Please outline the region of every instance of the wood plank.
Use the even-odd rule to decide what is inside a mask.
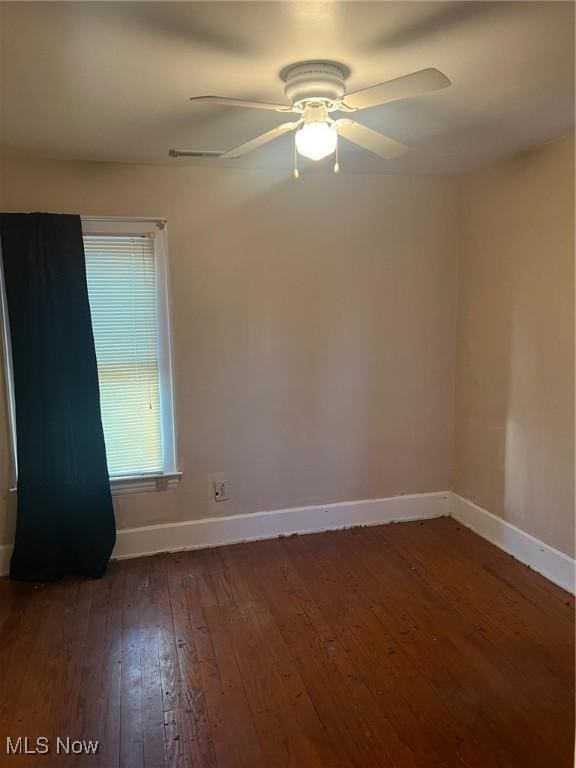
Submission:
[[[88,623],[88,629],[79,694],[80,699],[75,705],[78,710],[78,729],[72,736],[99,740],[100,745],[96,758],[90,758],[89,764],[104,768],[118,768],[120,759],[120,720],[122,645],[122,637],[125,582],[132,564],[114,563],[109,568],[106,578],[94,583],[94,590]]]
[[[336,765],[337,758],[311,702],[304,685],[257,583],[255,582],[250,564],[244,558],[246,548],[228,548],[223,554],[226,571],[237,595],[238,611],[236,619],[232,624],[233,637],[247,694],[253,709],[266,763],[272,766],[307,766],[315,768],[326,765]]]
[[[54,666],[57,673],[50,696],[50,726],[46,733],[51,739],[52,745],[57,736],[69,736],[73,738],[81,734],[79,719],[81,695],[81,680],[88,629],[88,624],[95,584],[91,582],[85,583],[79,580],[74,584],[73,599],[66,601],[66,609],[60,619],[64,649],[60,649],[58,640],[55,644]],[[75,755],[58,755],[51,751],[50,758],[54,764],[60,766],[71,766],[79,764]],[[67,707],[63,710],[61,704],[63,698],[67,703]]]
[[[159,643],[161,634],[162,604],[167,596],[165,590],[165,570],[163,558],[147,558],[149,566],[148,577],[148,589],[141,616],[142,626],[141,662],[142,686],[143,755],[145,768],[166,768],[167,763],[162,686]]]
[[[367,675],[363,674],[357,645],[352,651],[340,638],[340,629],[348,617],[334,598],[328,605],[319,605],[308,586],[309,564],[300,559],[295,565],[287,555],[295,548],[279,544],[273,559],[281,565],[279,570],[285,581],[285,600],[278,589],[270,562],[262,571],[262,583],[267,585],[271,609],[277,612],[283,632],[294,647],[307,687],[315,693],[313,699],[322,720],[348,751],[349,760],[354,764],[363,757],[357,746],[366,741],[362,734],[373,733],[375,752],[367,764],[384,760],[395,764],[400,754],[403,762],[416,762],[426,751],[429,766],[440,765],[439,756],[434,749],[415,747],[412,730],[409,737],[407,731],[416,725],[413,714],[388,683],[387,675],[389,668],[378,681],[378,670],[372,667]],[[379,708],[383,710],[384,718],[368,714],[369,709],[360,702],[372,700],[370,709]],[[350,679],[356,679],[356,696],[350,696]],[[396,727],[402,715],[407,716],[406,729]],[[383,709],[378,701],[381,696],[386,696],[389,706]],[[330,697],[325,696],[325,688],[331,691]]]
[[[573,671],[574,662],[570,649],[573,644],[574,627],[567,623],[563,632],[557,635],[552,631],[542,631],[548,620],[548,616],[531,603],[527,603],[514,594],[506,595],[509,591],[499,583],[495,584],[493,575],[470,562],[461,549],[453,546],[446,538],[444,530],[430,526],[425,530],[419,523],[403,526],[391,526],[385,531],[376,532],[403,557],[419,578],[441,594],[463,615],[467,615],[493,646],[499,648],[513,664],[525,671],[528,661],[530,672],[525,683],[538,685],[535,679],[540,673],[544,676],[553,702],[567,692],[566,680]]]
[[[537,702],[519,698],[517,690],[510,680],[510,667],[502,659],[496,660],[488,645],[479,634],[430,590],[428,586],[415,578],[413,572],[399,559],[391,548],[385,548],[374,531],[367,529],[358,531],[354,549],[363,555],[362,562],[384,591],[379,607],[388,619],[391,614],[388,605],[392,601],[403,621],[404,647],[417,657],[426,658],[427,672],[433,669],[439,674],[451,676],[451,686],[460,690],[470,713],[480,716],[485,739],[492,737],[494,746],[509,751],[511,746],[522,757],[525,766],[541,764],[558,753],[558,746],[548,734],[532,729],[529,723],[540,722]],[[396,597],[399,590],[401,595],[401,602]]]
[[[9,587],[12,598],[0,640],[0,726],[2,730],[0,746],[4,745],[6,736],[16,737],[25,735],[22,731],[27,702],[34,699],[33,693],[35,676],[34,653],[40,639],[43,620],[50,612],[54,590],[46,589],[41,585],[32,585],[10,582],[6,579],[1,581]],[[30,736],[34,734],[37,724],[30,719]],[[13,765],[16,759],[5,755],[7,765]]]
[[[217,659],[214,649],[206,610],[216,605],[216,601],[209,586],[210,574],[210,563],[204,564],[202,554],[198,553],[193,558],[193,567],[187,567],[182,580],[192,635],[199,676],[198,684],[202,689],[206,704],[206,714],[214,750],[215,763],[221,768],[238,768],[241,764],[236,747],[232,722],[235,713],[230,708],[222,682]],[[207,559],[212,560],[210,552]]]
[[[500,589],[507,589],[511,595],[519,595],[527,605],[534,606],[554,620],[551,631],[569,632],[568,644],[573,645],[575,605],[576,598],[528,567],[524,566],[518,567],[519,563],[515,558],[493,545],[452,518],[443,517],[430,522],[429,532],[440,532],[455,554],[465,552],[470,558],[470,566],[476,569],[480,568],[497,579]]]
[[[68,736],[101,741],[97,756],[37,756],[31,763],[53,768],[404,768],[572,768],[574,724],[574,601],[570,596],[453,521],[440,519],[245,544],[113,563],[101,581],[68,580],[47,586],[0,582],[0,764],[13,768],[28,762],[22,755],[2,755],[6,736]]]
[[[127,573],[124,597],[122,627],[121,684],[120,705],[120,765],[130,768],[141,768],[144,764],[144,750],[142,700],[142,676],[141,657],[142,641],[141,614],[144,602],[147,597],[146,573],[148,564],[146,560],[137,560]]]
[[[194,630],[190,618],[186,594],[182,580],[182,556],[178,556],[167,561],[167,567],[170,602],[177,650],[179,687],[179,703],[176,716],[171,724],[174,733],[173,740],[178,741],[182,757],[177,758],[197,768],[216,768],[217,764],[206,704],[206,697],[201,680],[200,661],[196,652]]]
[[[37,638],[32,652],[27,660],[27,674],[34,679],[34,689],[23,686],[23,693],[19,701],[19,708],[26,713],[26,718],[20,718],[19,729],[31,737],[33,742],[39,737],[46,737],[54,741],[60,728],[64,725],[64,713],[60,707],[61,693],[59,685],[63,667],[60,656],[65,636],[65,619],[68,603],[73,601],[78,589],[78,583],[68,581],[58,584],[51,584],[45,588],[50,595],[49,610],[45,611],[38,632]],[[51,753],[44,756],[47,768],[55,768],[57,763],[56,756]],[[34,730],[30,735],[26,733],[26,723],[28,716],[35,725]]]
[[[297,572],[305,572],[312,591],[331,591],[330,603],[317,595],[313,599],[330,623],[334,635],[343,646],[346,653],[354,660],[359,672],[377,697],[377,704],[392,720],[399,733],[417,752],[419,764],[455,764],[491,766],[493,762],[479,741],[467,739],[454,726],[460,723],[450,716],[449,711],[435,694],[433,686],[414,667],[413,660],[402,652],[403,628],[395,635],[396,626],[393,614],[390,624],[382,622],[382,616],[373,610],[374,585],[358,566],[340,562],[341,551],[333,549],[338,540],[326,536],[323,547],[308,551],[306,540],[301,543],[305,560],[303,565],[296,544],[290,548],[291,559],[296,559]],[[413,732],[422,734],[424,744],[414,743]],[[425,754],[424,750],[432,745],[434,750]],[[342,582],[347,584],[346,590],[341,589]]]

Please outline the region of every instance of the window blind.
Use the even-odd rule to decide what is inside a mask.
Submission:
[[[162,471],[162,443],[158,351],[155,251],[153,235],[84,235],[88,289],[99,376],[102,418],[110,476],[134,475]]]

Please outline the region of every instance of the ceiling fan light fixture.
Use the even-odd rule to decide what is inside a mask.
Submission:
[[[322,159],[334,153],[337,143],[337,130],[333,125],[325,121],[307,121],[297,131],[295,137],[296,148],[299,154],[312,160],[317,161]]]
[[[192,97],[192,101],[218,105],[266,110],[297,115],[297,119],[285,122],[248,141],[224,152],[216,151],[172,150],[170,156],[217,157],[225,161],[238,159],[289,132],[295,131],[294,154],[295,174],[297,178],[297,154],[317,161],[336,153],[334,172],[339,173],[338,142],[340,136],[381,158],[392,160],[407,152],[409,148],[394,139],[347,117],[335,120],[330,115],[335,112],[353,113],[368,108],[442,89],[450,86],[450,80],[441,72],[433,68],[424,69],[350,93],[346,84],[350,71],[348,67],[335,61],[303,61],[285,67],[279,75],[285,84],[284,93],[289,104],[248,100],[234,97],[207,95]]]

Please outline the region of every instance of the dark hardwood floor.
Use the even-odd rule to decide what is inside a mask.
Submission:
[[[112,563],[105,579],[95,582],[72,580],[55,585],[31,586],[0,580],[0,765],[33,768],[88,766],[104,768],[286,768],[572,768],[574,753],[574,604],[569,595],[448,518],[335,532]],[[31,749],[37,736],[51,739],[49,755],[6,755],[6,737],[28,736]],[[55,755],[56,737],[100,740],[97,756]]]

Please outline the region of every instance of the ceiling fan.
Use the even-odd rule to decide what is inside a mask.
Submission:
[[[340,63],[324,61],[309,61],[291,65],[283,69],[280,75],[285,84],[284,91],[290,105],[208,95],[192,97],[190,101],[237,107],[270,110],[280,113],[297,115],[297,119],[286,122],[232,149],[225,151],[182,150],[170,149],[169,156],[177,158],[182,156],[227,159],[237,159],[287,133],[295,131],[295,165],[294,174],[297,179],[296,153],[313,160],[319,160],[336,152],[335,172],[339,171],[337,152],[338,138],[340,136],[385,159],[394,159],[409,149],[399,142],[353,120],[346,116],[335,120],[330,115],[339,111],[346,115],[357,111],[448,87],[451,81],[435,68],[424,69],[350,94],[346,94],[346,81],[351,71]]]

